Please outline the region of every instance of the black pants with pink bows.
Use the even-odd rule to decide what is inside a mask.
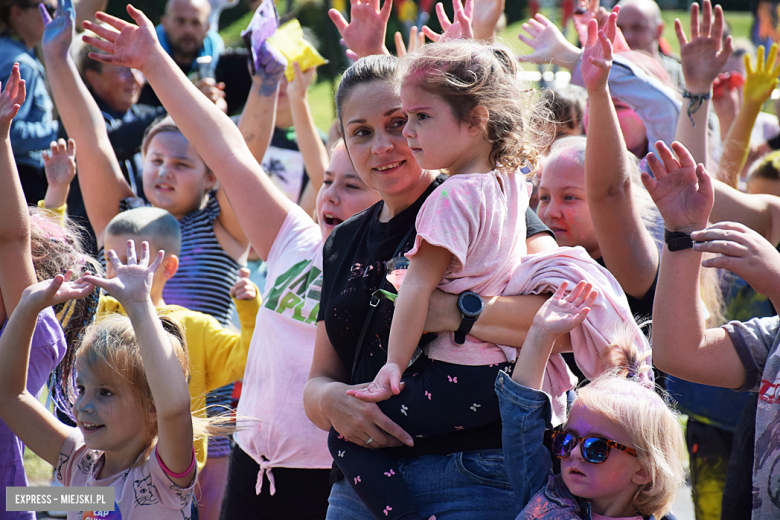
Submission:
[[[406,384],[401,393],[377,404],[383,412],[414,438],[433,436],[458,430],[480,427],[497,420],[500,416],[497,397],[494,390],[494,382],[499,370],[510,371],[513,364],[507,362],[493,365],[475,366],[455,365],[421,356],[407,371],[401,380]],[[339,468],[368,508],[378,519],[420,519],[405,483],[393,459],[380,449],[370,449],[349,442],[331,428],[328,443],[330,452]]]

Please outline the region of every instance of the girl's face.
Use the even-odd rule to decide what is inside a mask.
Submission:
[[[411,192],[423,181],[426,187],[431,182],[415,159],[402,133],[406,122],[399,97],[390,83],[382,81],[373,81],[355,87],[346,98],[342,115],[342,123],[344,127],[344,137],[357,173],[368,187],[377,190],[385,200]]]
[[[465,166],[464,159],[468,160],[468,150],[472,148],[468,125],[456,120],[449,105],[440,97],[407,82],[401,89],[401,99],[403,110],[408,118],[403,134],[413,155],[422,168],[431,169],[446,169],[450,175],[460,173]]]
[[[155,135],[150,142],[144,159],[143,174],[143,185],[145,194],[152,205],[169,211],[175,218],[180,219],[189,213],[201,207],[205,193],[215,185],[216,179],[192,146],[181,133],[169,131],[164,131]]]
[[[86,446],[90,449],[98,449],[112,453],[112,461],[128,461],[127,468],[134,463],[139,453],[143,451],[148,434],[147,427],[149,418],[146,412],[138,402],[130,384],[118,377],[108,382],[91,370],[86,362],[80,359],[77,363],[77,375],[76,382],[77,394],[73,409],[77,424],[84,436]]]
[[[611,449],[605,462],[598,464],[589,463],[582,458],[581,440],[572,450],[568,457],[561,459],[561,475],[568,489],[575,495],[590,500],[593,511],[598,514],[611,517],[629,517],[637,514],[633,506],[633,496],[639,486],[649,482],[647,471],[642,468],[638,458],[618,449]],[[593,411],[574,401],[565,430],[579,438],[598,437],[609,440],[634,448],[625,429],[597,412]]]
[[[584,170],[573,157],[567,156],[570,152],[563,152],[547,160],[539,184],[539,201],[537,212],[542,221],[555,233],[559,246],[582,246],[595,259],[601,256],[595,231],[586,197],[584,180]]]
[[[380,200],[379,193],[366,185],[355,172],[347,155],[345,147],[341,145],[334,150],[328,167],[325,172],[322,186],[318,193],[316,206],[318,220],[322,236],[323,242],[328,238],[334,227],[355,214],[367,208]]]

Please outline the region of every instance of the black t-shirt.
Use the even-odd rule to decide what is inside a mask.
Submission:
[[[636,321],[641,324],[644,321],[646,321],[652,318],[653,305],[657,282],[658,280],[658,270],[651,286],[643,298],[636,298],[626,294],[630,309]],[[603,267],[608,269],[605,264],[603,258],[599,258],[594,260]]]
[[[370,307],[371,294],[378,289],[386,273],[386,262],[392,259],[397,250],[401,256],[413,247],[415,238],[414,228],[417,215],[426,198],[447,178],[441,174],[412,205],[384,224],[377,218],[382,208],[382,201],[354,216],[335,228],[323,248],[323,286],[318,321],[324,320],[328,335],[335,351],[348,370],[352,369],[358,339]],[[414,448],[396,448],[388,451],[392,456],[407,457],[430,453],[446,454],[477,449],[501,448],[500,420],[484,427],[416,440]],[[360,357],[352,383],[356,384],[371,381],[387,360],[387,347],[394,308],[394,304],[386,299],[380,299],[366,334]],[[527,237],[543,232],[551,232],[530,209],[526,213]],[[390,292],[395,292],[394,286],[388,282],[384,288]]]

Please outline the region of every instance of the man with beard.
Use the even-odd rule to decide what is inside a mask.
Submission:
[[[162,46],[180,67],[184,73],[193,78],[200,90],[224,111],[228,108],[224,100],[223,85],[218,85],[212,77],[220,56],[224,51],[224,42],[216,32],[209,30],[209,17],[212,9],[208,0],[168,0],[161,24],[156,27],[157,35]],[[162,106],[152,88],[147,84],[143,90],[139,102],[147,105]],[[211,57],[211,62],[199,68],[197,58]],[[207,69],[206,74],[201,74],[203,69]]]

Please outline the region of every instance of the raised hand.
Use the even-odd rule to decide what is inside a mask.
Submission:
[[[330,9],[329,16],[339,31],[348,50],[348,56],[355,59],[376,54],[390,54],[385,45],[387,25],[392,9],[392,0],[386,0],[380,9],[380,0],[351,0],[350,20],[349,24],[337,9]]]
[[[42,2],[38,6],[44,25],[44,32],[42,38],[42,48],[45,60],[56,59],[62,60],[66,59],[74,36],[75,12],[72,0],[58,0],[58,7],[53,20]]]
[[[83,280],[103,289],[120,302],[126,309],[133,304],[146,304],[151,302],[150,294],[152,286],[154,274],[162,262],[164,251],[160,250],[153,263],[149,266],[150,254],[148,242],[141,242],[141,258],[137,260],[134,240],[127,240],[127,263],[123,264],[114,250],[109,250],[106,254],[114,269],[116,276],[110,280],[98,276],[90,275],[82,277]]]
[[[756,291],[769,297],[776,302],[780,296],[780,254],[775,247],[757,232],[740,223],[730,222],[720,222],[705,229],[691,233],[696,251],[714,253],[718,255],[701,261],[704,267],[727,269],[744,279]]]
[[[19,64],[15,63],[12,68],[9,79],[0,95],[0,135],[7,137],[9,133],[11,124],[13,119],[17,114],[26,97],[25,81],[21,79],[19,71]]]
[[[260,91],[261,95],[266,96],[276,95],[277,89],[288,64],[287,60],[279,51],[266,41],[262,45],[257,51],[257,59],[253,69],[254,78],[260,82]]]
[[[518,34],[519,39],[535,51],[531,54],[518,57],[520,61],[538,64],[551,63],[572,70],[576,64],[582,52],[566,40],[564,36],[555,24],[541,14],[537,14],[521,26],[528,35]]]
[[[613,50],[612,45],[617,29],[616,24],[618,13],[617,6],[609,17],[604,30],[599,30],[596,19],[591,19],[588,24],[588,32],[587,41],[583,51],[581,69],[585,85],[588,90],[602,90],[606,88],[607,82],[612,65],[612,58]]]
[[[780,74],[780,64],[777,64],[778,44],[774,42],[769,50],[769,54],[765,62],[764,60],[765,50],[764,46],[758,46],[756,62],[755,68],[752,64],[748,53],[744,57],[746,70],[746,75],[743,93],[744,101],[760,105],[769,99],[774,89],[778,84],[778,74]]]
[[[441,34],[436,33],[427,26],[423,26],[422,31],[432,41],[437,42],[443,39],[474,39],[474,34],[471,23],[474,9],[474,0],[465,0],[465,4],[460,0],[452,0],[454,13],[452,23],[449,19],[441,2],[436,4],[436,10],[437,16],[443,31]]]
[[[576,327],[583,323],[598,295],[597,291],[593,291],[593,285],[585,281],[581,281],[566,295],[566,290],[569,282],[564,281],[552,297],[547,300],[539,310],[533,320],[533,327],[552,338],[556,338],[571,331]]]
[[[580,41],[581,45],[585,45],[588,38],[588,27],[590,20],[596,20],[600,29],[603,26],[610,13],[604,8],[600,6],[600,0],[580,0],[578,7],[574,12],[573,18],[573,22]]]
[[[305,71],[301,71],[300,65],[297,61],[293,63],[294,75],[293,80],[289,83],[287,92],[291,99],[306,99],[308,94],[308,89],[315,75],[317,67],[311,67]]]
[[[690,232],[705,228],[713,205],[714,197],[712,184],[708,173],[702,164],[696,164],[689,151],[677,141],[672,144],[673,153],[664,143],[659,141],[656,145],[658,156],[652,153],[648,154],[647,159],[655,178],[643,171],[642,181],[656,204],[665,222],[665,227],[671,231]]]
[[[505,9],[506,0],[475,0],[471,24],[473,28],[474,36],[475,40],[484,40],[492,42],[494,38],[498,22]]]
[[[701,94],[708,93],[713,82],[720,72],[733,51],[731,35],[723,42],[722,38],[724,23],[723,11],[719,5],[714,8],[714,24],[712,17],[712,8],[710,0],[703,0],[702,5],[702,18],[699,20],[699,6],[696,2],[691,5],[690,33],[691,37],[690,42],[686,36],[679,18],[675,20],[675,29],[680,46],[680,53],[684,78],[687,90],[693,93]]]
[[[68,139],[67,143],[63,138],[56,141],[51,141],[49,150],[44,150],[42,154],[47,181],[50,186],[69,186],[76,174],[76,142],[72,139]]]
[[[26,305],[38,312],[48,307],[55,305],[74,299],[80,299],[86,297],[94,290],[94,286],[90,283],[84,280],[70,281],[73,272],[69,270],[63,275],[61,274],[50,280],[45,280],[32,285],[28,287],[24,290],[20,301],[20,305]]]
[[[257,296],[257,288],[253,282],[249,279],[250,271],[248,268],[241,268],[238,273],[238,279],[230,290],[230,295],[238,300],[254,300]]]
[[[348,389],[347,394],[365,402],[380,402],[400,393],[402,389],[401,382],[403,371],[396,363],[388,362],[380,369],[373,382],[369,384],[366,388],[359,390]]]
[[[412,53],[421,48],[425,45],[425,34],[422,32],[418,32],[417,26],[412,26],[410,30],[408,49],[405,44],[401,33],[397,31],[394,35],[394,39],[396,48],[396,53],[398,57],[404,56],[408,53]]]
[[[96,13],[96,18],[110,27],[98,25],[90,21],[83,21],[83,27],[98,35],[98,38],[86,35],[82,37],[83,41],[107,53],[108,54],[89,53],[90,58],[105,63],[124,66],[143,71],[147,61],[159,44],[154,25],[141,11],[128,4],[126,10],[137,25],[132,24],[102,12]]]

